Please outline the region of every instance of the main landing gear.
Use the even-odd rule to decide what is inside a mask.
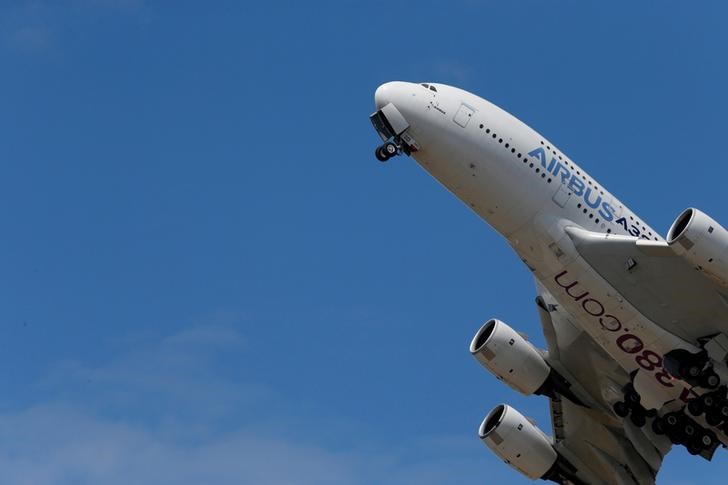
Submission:
[[[694,416],[700,416],[705,414],[705,420],[708,425],[715,427],[721,426],[721,429],[728,434],[728,390],[725,385],[712,392],[706,393],[688,402],[687,407],[688,411]]]
[[[668,372],[673,376],[686,382],[695,387],[701,387],[705,389],[716,389],[720,384],[720,377],[715,372],[709,358],[708,353],[704,350],[694,354],[684,349],[676,349],[665,354],[663,361],[663,365]]]
[[[658,416],[653,420],[651,427],[655,434],[667,436],[673,444],[680,444],[685,446],[690,454],[697,455],[705,451],[713,449],[718,442],[717,438],[714,432],[704,428],[697,423],[682,411],[668,413],[662,417]]]
[[[647,410],[641,405],[641,398],[631,383],[624,386],[624,400],[617,402],[613,405],[613,409],[616,415],[622,418],[630,417],[630,419],[634,425],[641,428],[645,425],[648,417],[652,417],[656,415],[655,409]]]
[[[391,158],[399,154],[400,149],[396,143],[390,141],[378,147],[375,151],[375,155],[377,159],[381,162],[386,162]]]
[[[704,451],[713,449],[718,441],[714,432],[701,426],[682,410],[669,413],[663,416],[658,416],[655,409],[646,410],[641,404],[641,399],[631,383],[624,387],[624,400],[616,402],[613,406],[613,410],[618,417],[628,418],[636,427],[641,428],[646,425],[648,419],[652,418],[650,426],[653,432],[658,435],[667,435],[673,444],[683,444],[691,454],[696,455],[700,454]],[[726,388],[721,386],[721,389],[690,402],[700,402],[701,409],[709,409],[705,406],[711,405],[709,412],[717,416],[726,411],[726,417],[719,420],[718,424],[728,419],[728,402]],[[728,428],[728,423],[723,426]],[[711,417],[712,422],[716,421]]]

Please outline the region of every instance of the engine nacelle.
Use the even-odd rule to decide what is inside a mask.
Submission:
[[[702,272],[724,286],[728,286],[728,231],[706,214],[694,208],[688,208],[679,215],[668,231],[667,242],[676,253],[685,259],[698,270]]]
[[[482,422],[479,429],[479,435],[484,444],[508,464],[531,479],[550,478],[557,464],[558,454],[553,447],[551,440],[537,427],[516,410],[508,405],[502,404],[495,407]]]
[[[539,352],[519,334],[505,323],[496,319],[491,319],[482,326],[474,337],[470,345],[470,351],[477,360],[489,371],[512,388],[525,395],[530,395],[536,393],[541,394],[552,370]]]

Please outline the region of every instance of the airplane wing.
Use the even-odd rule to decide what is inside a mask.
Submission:
[[[536,300],[548,349],[547,362],[572,384],[571,390],[586,406],[576,404],[558,394],[550,402],[550,406],[555,447],[579,472],[579,476],[586,483],[616,485],[653,484],[663,458],[671,448],[671,442],[663,436],[654,435],[649,426],[638,428],[628,420],[617,420],[610,409],[610,404],[620,399],[622,386],[629,381],[629,377],[589,336],[573,323],[573,317],[564,311],[547,290],[537,281],[538,296]]]
[[[686,261],[674,253],[667,243],[645,240],[632,237],[595,233],[571,227],[565,230],[574,243],[579,254],[620,294],[643,315],[672,333],[692,342],[720,333],[728,333],[728,291],[697,271]]]

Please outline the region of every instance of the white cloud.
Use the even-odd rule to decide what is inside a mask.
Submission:
[[[22,485],[65,484],[176,484],[303,483],[355,483],[348,474],[349,464],[335,453],[313,447],[264,437],[240,430],[192,445],[170,441],[142,426],[93,417],[66,406],[38,406],[19,413],[0,417],[0,482]]]
[[[424,485],[429,484],[477,482],[482,478],[472,472],[478,470],[478,461],[464,453],[461,459],[452,455],[463,451],[461,440],[449,440],[446,448],[436,442],[413,443],[410,452],[384,448],[377,451],[333,450],[310,444],[297,438],[293,429],[288,440],[241,428],[195,444],[187,444],[169,440],[145,427],[112,420],[95,418],[68,406],[52,405],[34,407],[19,413],[0,416],[0,482],[19,485],[152,484],[198,485],[203,484],[299,484],[336,485],[382,483]],[[502,469],[489,474],[489,478],[503,477],[506,470]],[[455,476],[461,470],[464,476]]]
[[[456,478],[459,483],[480,481],[475,473],[491,459],[472,437],[413,439],[405,445],[392,445],[386,429],[372,431],[365,436],[343,435],[336,445],[322,444],[319,436],[310,436],[291,419],[270,413],[261,419],[245,414],[255,406],[265,405],[276,391],[267,389],[251,376],[232,378],[219,371],[229,354],[245,352],[248,344],[233,326],[219,323],[197,325],[147,345],[137,345],[96,368],[76,362],[58,364],[42,384],[46,394],[52,396],[45,401],[15,412],[0,414],[0,482],[20,485],[151,484],[159,485],[240,484],[361,484],[380,483],[424,485],[452,481],[453,470],[461,470],[466,476]],[[323,417],[319,423],[306,423],[307,432],[318,427],[330,437],[332,428],[361,429],[356,423],[340,425]]]

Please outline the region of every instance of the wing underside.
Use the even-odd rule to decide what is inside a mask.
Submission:
[[[692,342],[717,333],[728,333],[724,322],[728,322],[728,296],[723,288],[697,271],[687,262],[675,254],[666,243],[641,240],[636,238],[593,233],[581,229],[567,228],[567,232],[574,243],[580,255],[623,297],[643,315],[672,333]]]
[[[573,318],[565,312],[547,290],[537,282],[538,295],[537,303],[544,333],[547,342],[549,363],[571,383],[573,391],[586,405],[576,404],[559,395],[551,399],[550,404],[553,432],[556,449],[579,470],[579,476],[588,484],[653,484],[664,456],[670,449],[670,443],[666,438],[655,435],[648,427],[638,428],[628,421],[617,420],[610,410],[611,404],[620,398],[621,388],[630,378],[585,332],[573,323]]]

